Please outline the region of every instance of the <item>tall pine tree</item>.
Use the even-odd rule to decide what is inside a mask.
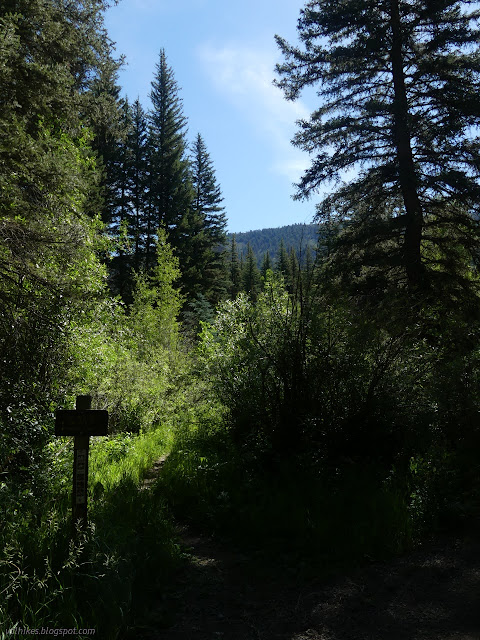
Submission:
[[[240,291],[242,290],[242,266],[239,257],[235,234],[232,234],[228,260],[229,294],[231,299],[235,299]]]
[[[146,114],[137,98],[133,105],[130,118],[131,124],[128,136],[128,144],[132,161],[129,171],[131,190],[132,219],[131,224],[131,237],[133,256],[133,267],[137,272],[144,265],[145,261],[147,226],[146,214],[148,205],[148,155],[147,146],[148,126]]]
[[[324,185],[343,177],[346,171],[359,170],[357,177],[343,185],[324,201],[318,216],[324,220],[333,211],[349,223],[349,231],[341,240],[357,247],[354,252],[364,265],[383,263],[382,274],[395,274],[396,282],[412,291],[429,289],[436,281],[456,297],[469,280],[468,268],[476,253],[479,241],[480,187],[479,183],[480,63],[479,11],[474,2],[409,0],[343,0],[333,3],[328,0],[307,2],[298,23],[301,46],[295,47],[276,37],[286,61],[277,67],[279,82],[288,99],[296,99],[305,87],[316,86],[322,104],[303,122],[294,140],[296,145],[314,154],[314,160],[298,185],[297,197],[306,197]]]
[[[289,274],[290,266],[288,254],[284,244],[283,237],[280,242],[276,264],[276,270],[283,275],[284,278],[288,278]]]
[[[261,272],[262,277],[265,281],[267,274],[268,271],[272,270],[273,266],[268,249],[264,254],[262,259]]]
[[[226,238],[226,216],[222,203],[223,199],[220,188],[217,182],[213,165],[202,137],[198,134],[192,147],[191,160],[191,173],[194,196],[186,222],[183,227],[185,234],[185,247],[187,254],[184,262],[183,279],[186,292],[195,295],[202,293],[212,304],[216,303],[225,296],[227,285],[225,277],[225,255],[224,246]]]
[[[177,252],[182,270],[182,251],[186,242],[185,235],[182,231],[182,221],[188,213],[193,197],[189,164],[187,153],[186,131],[187,121],[184,115],[182,102],[172,68],[168,65],[165,50],[161,49],[150,96],[152,103],[152,109],[149,114],[149,198],[147,210],[147,223],[145,249],[147,270],[155,265],[155,246],[154,239],[157,229],[162,225],[167,231],[169,240]]]
[[[126,162],[123,156],[125,152],[125,142],[128,126],[128,121],[125,116],[129,109],[121,97],[121,88],[118,83],[118,72],[122,62],[109,57],[102,64],[97,76],[92,79],[89,91],[84,95],[88,106],[88,120],[93,133],[92,147],[96,151],[98,167],[101,171],[101,176],[98,201],[91,202],[92,214],[101,213],[102,220],[106,225],[115,227],[122,216],[122,210],[125,206],[125,182],[124,169]]]
[[[248,244],[247,250],[247,254],[243,268],[242,276],[243,284],[243,289],[255,303],[261,288],[261,278],[254,252],[250,244]]]

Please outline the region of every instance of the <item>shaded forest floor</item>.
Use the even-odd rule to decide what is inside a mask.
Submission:
[[[168,591],[152,601],[142,620],[128,637],[146,640],[480,640],[480,535],[476,532],[440,536],[425,542],[420,548],[399,558],[375,563],[328,577],[315,575],[312,570],[298,572],[292,567],[275,566],[255,554],[248,555],[217,540],[196,532],[186,525],[178,525],[178,537],[186,560],[175,581]],[[154,471],[160,471],[161,462]]]

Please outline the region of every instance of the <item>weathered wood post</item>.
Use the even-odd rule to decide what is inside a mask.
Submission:
[[[77,521],[80,520],[83,527],[87,525],[87,497],[88,475],[89,435],[80,434],[74,436],[74,452],[73,475],[72,510],[72,517],[74,526],[76,526]],[[86,411],[91,410],[91,396],[86,395],[76,396],[76,411]]]
[[[103,410],[91,410],[91,395],[82,395],[76,397],[76,410],[56,410],[55,435],[60,436],[74,436],[73,490],[72,495],[72,519],[74,531],[77,525],[77,521],[80,520],[81,526],[85,527],[87,523],[88,458],[89,452],[89,439],[91,435],[108,435],[108,412]]]

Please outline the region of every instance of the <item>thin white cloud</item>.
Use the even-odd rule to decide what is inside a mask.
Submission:
[[[273,51],[256,49],[242,45],[232,45],[221,47],[205,44],[199,50],[200,60],[207,74],[217,90],[235,105],[253,124],[259,132],[270,140],[274,157],[271,168],[275,172],[285,176],[291,181],[297,181],[309,163],[308,156],[292,146],[290,141],[296,129],[296,121],[309,116],[309,110],[301,101],[287,102],[282,91],[273,85],[275,55]]]
[[[162,13],[169,13],[190,10],[193,8],[202,8],[205,4],[205,0],[179,0],[175,3],[172,3],[167,0],[132,0],[136,10],[142,12],[155,14]]]
[[[135,0],[135,9],[138,11],[146,11],[151,12],[165,9],[164,8],[164,3],[158,0]]]

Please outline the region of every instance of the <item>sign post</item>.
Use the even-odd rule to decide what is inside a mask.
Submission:
[[[87,503],[88,469],[89,439],[91,435],[108,435],[108,412],[101,410],[91,410],[91,395],[76,396],[76,410],[56,410],[55,435],[60,436],[74,436],[73,492],[72,497],[72,518],[74,530],[79,519],[81,526],[85,527],[87,523]]]

